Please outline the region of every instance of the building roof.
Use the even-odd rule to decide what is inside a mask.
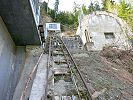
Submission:
[[[8,30],[11,35],[11,36],[14,41],[16,45],[28,45],[32,44],[36,45],[40,44],[40,41],[37,28],[34,17],[31,6],[30,0],[1,0],[0,3],[0,15],[2,18],[4,22],[5,23]]]

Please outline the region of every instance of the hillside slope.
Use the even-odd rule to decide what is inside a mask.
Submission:
[[[72,53],[74,58],[84,77],[88,84],[89,89],[90,88],[92,96],[95,100],[133,100],[133,51],[124,51],[108,47],[109,48],[104,48],[104,50],[100,51],[94,51],[74,50]]]

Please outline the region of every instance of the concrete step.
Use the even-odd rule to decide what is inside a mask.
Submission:
[[[55,100],[72,100],[70,96],[55,96]]]
[[[53,51],[53,54],[56,55],[64,55],[64,53],[62,52],[57,51]]]
[[[53,57],[53,60],[65,60],[65,57],[61,56],[57,56]]]
[[[56,55],[62,55],[60,56],[64,55],[68,55],[68,53],[66,52],[62,53],[64,52],[58,51],[53,51],[53,54]]]
[[[63,50],[61,49],[58,49],[58,48],[54,50],[58,52],[59,50],[59,52]]]
[[[68,74],[68,70],[70,69],[67,68],[53,68],[53,69],[55,75],[59,75],[62,74],[60,75],[64,74]]]
[[[78,97],[76,96],[55,96],[55,100],[78,100]]]
[[[65,64],[61,64],[57,65],[59,64],[54,64],[54,66],[53,64],[54,68],[68,68],[68,66],[65,62]]]
[[[67,63],[66,60],[62,59],[63,60],[54,60],[54,63],[59,64],[57,65],[62,64],[66,64]]]

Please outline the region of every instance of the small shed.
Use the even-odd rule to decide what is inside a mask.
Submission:
[[[103,50],[101,49],[105,46],[114,46],[119,48],[120,49],[126,49],[126,50],[131,48],[131,41],[129,39],[131,35],[132,37],[132,33],[131,29],[125,21],[120,18],[115,14],[103,11],[97,11],[87,15],[81,15],[79,18],[79,24],[78,29],[76,34],[80,36],[82,40],[84,45],[86,45],[88,50]]]

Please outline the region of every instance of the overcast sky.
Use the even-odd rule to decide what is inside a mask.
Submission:
[[[81,5],[84,4],[87,6],[90,4],[90,0],[59,0],[59,11],[72,11],[74,6],[74,2],[76,2],[76,3]],[[54,8],[54,6],[55,0],[49,0],[49,6],[50,8]],[[96,0],[92,0],[94,1]],[[98,0],[100,1],[102,0]]]
[[[74,1],[78,4],[82,5],[83,4],[84,4],[88,7],[90,3],[90,1],[94,2],[97,1],[98,1],[100,4],[102,0],[63,0],[59,0],[59,11],[72,11],[74,6]],[[49,6],[50,8],[54,9],[54,6],[55,0],[49,0]],[[42,1],[46,1],[47,3],[48,0],[39,0]],[[117,2],[121,0],[113,0]],[[128,1],[132,1],[133,3],[133,0],[126,0]]]

